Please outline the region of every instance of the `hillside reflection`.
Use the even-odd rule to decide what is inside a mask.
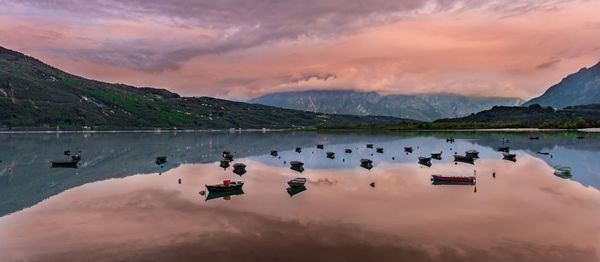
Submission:
[[[600,214],[600,193],[596,188],[582,186],[579,182],[556,178],[542,160],[524,154],[517,162],[508,164],[500,159],[483,159],[477,163],[477,193],[472,186],[434,186],[429,179],[431,174],[472,175],[474,166],[439,162],[428,168],[421,168],[417,163],[381,163],[370,171],[357,167],[340,170],[308,168],[300,175],[307,178],[307,190],[291,198],[285,190],[287,181],[300,174],[286,167],[277,167],[249,159],[239,159],[248,164],[244,194],[232,196],[228,201],[219,198],[208,201],[198,193],[204,185],[238,177],[229,170],[225,171],[216,164],[186,164],[157,176],[134,176],[119,180],[107,180],[72,189],[30,208],[0,219],[0,257],[2,261],[23,260],[33,261],[98,260],[109,257],[113,260],[133,261],[149,257],[159,260],[192,260],[235,248],[237,257],[243,256],[245,261],[288,260],[290,256],[299,261],[317,257],[323,260],[342,261],[362,259],[385,261],[404,259],[414,261],[471,261],[483,258],[487,261],[594,261],[599,258]],[[232,261],[225,257],[218,261]],[[375,181],[376,187],[368,186]],[[176,182],[181,177],[182,185]]]

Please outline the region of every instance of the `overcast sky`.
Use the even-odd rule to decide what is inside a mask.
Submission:
[[[570,73],[600,62],[600,1],[534,0],[494,1],[472,0],[372,0],[368,1],[316,0],[283,1],[279,0],[214,0],[202,1],[180,0],[0,0],[0,45],[32,56],[71,73],[103,81],[164,88],[188,96],[211,96],[230,99],[245,99],[272,92],[317,89],[349,89],[361,91],[376,91],[383,94],[436,93],[452,93],[487,96],[516,96],[527,99],[538,95]]]

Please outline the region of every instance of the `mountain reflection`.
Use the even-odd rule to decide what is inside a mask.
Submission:
[[[541,159],[549,166],[560,165],[571,166],[573,170],[571,179],[584,185],[600,188],[600,177],[596,171],[600,169],[600,140],[596,134],[591,134],[584,140],[575,139],[577,133],[563,132],[549,132],[540,134],[540,140],[529,140],[529,133],[457,132],[409,132],[385,135],[361,134],[324,134],[308,132],[293,133],[289,132],[247,132],[239,133],[217,132],[199,132],[195,133],[125,133],[57,134],[0,134],[0,142],[3,146],[0,151],[0,217],[36,204],[45,199],[71,188],[92,182],[113,178],[121,178],[137,174],[165,174],[183,164],[212,163],[220,161],[222,151],[231,151],[237,160],[245,157],[276,167],[289,167],[289,161],[297,160],[305,163],[303,175],[312,169],[354,169],[360,166],[360,158],[373,159],[372,172],[389,163],[410,163],[418,166],[417,156],[429,156],[430,152],[444,151],[443,160],[431,162],[431,168],[451,162],[453,153],[463,154],[466,150],[477,148],[480,152],[480,159],[476,160],[472,168],[479,168],[483,159],[502,157],[495,149],[505,141],[510,140],[511,152],[516,152],[518,160],[527,155]],[[63,157],[64,150],[82,151],[83,160],[77,169],[49,169],[49,161]],[[384,153],[373,154],[375,150],[364,147],[368,142],[385,149]],[[154,162],[163,152],[168,158],[168,162],[158,167]],[[325,152],[336,152],[336,159],[326,159]],[[413,147],[413,154],[405,154],[403,149],[406,145]],[[446,137],[455,137],[455,143],[446,143]],[[277,157],[270,155],[270,150],[278,150]],[[304,148],[301,153],[293,152],[296,147]],[[324,144],[324,149],[317,149],[316,144]],[[546,156],[534,152],[550,152]],[[353,153],[344,153],[346,149],[351,149]]]
[[[157,260],[195,260],[235,249],[237,260],[241,256],[247,261],[282,260],[315,260],[345,261],[366,259],[377,261],[409,260],[414,261],[594,261],[598,259],[600,227],[600,193],[597,189],[583,186],[579,182],[554,177],[550,168],[537,158],[525,154],[515,163],[508,164],[500,158],[481,158],[473,165],[455,165],[451,162],[437,162],[429,168],[421,168],[412,159],[410,163],[381,162],[370,171],[357,167],[340,169],[307,168],[301,175],[308,178],[307,190],[292,197],[285,190],[288,181],[300,174],[286,166],[274,166],[250,159],[236,159],[248,164],[243,195],[232,196],[230,201],[207,200],[198,193],[204,185],[238,177],[231,172],[224,172],[217,163],[184,165],[166,172],[161,176],[134,176],[119,180],[107,180],[72,189],[30,208],[0,219],[0,260],[59,261],[83,259],[133,261],[151,257]],[[436,173],[452,175],[472,175],[477,168],[477,193],[473,192],[473,186],[436,186],[431,184],[430,175]],[[222,256],[218,261],[233,261]],[[181,177],[182,185],[175,182]]]

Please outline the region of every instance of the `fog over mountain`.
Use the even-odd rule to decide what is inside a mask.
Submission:
[[[450,94],[395,95],[381,95],[375,92],[364,92],[329,90],[310,90],[306,91],[273,93],[252,99],[247,102],[286,108],[316,112],[344,114],[393,116],[424,121],[430,121],[442,118],[451,118],[464,116],[497,106],[520,106],[524,101],[518,98],[502,97],[473,97]]]

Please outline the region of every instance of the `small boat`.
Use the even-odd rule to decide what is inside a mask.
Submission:
[[[535,153],[545,155],[549,155],[549,152],[542,152],[538,151]]]
[[[271,150],[270,154],[273,156],[277,156],[278,155],[278,151],[274,150]]]
[[[554,166],[555,171],[554,174],[557,175],[557,174],[564,175],[570,175],[572,170],[570,167],[565,166],[561,166],[557,165],[558,166]]]
[[[429,162],[431,161],[431,157],[418,157],[419,162],[425,162],[423,163]]]
[[[295,152],[300,153],[301,153],[301,148],[300,147],[296,147],[295,150]]]
[[[450,137],[451,138],[446,138],[446,142],[454,142],[454,138]]]
[[[366,165],[372,165],[373,161],[369,159],[360,159],[361,164]]]
[[[352,153],[352,150],[350,149],[345,149],[345,153]]]
[[[507,154],[510,150],[510,148],[508,147],[498,147],[497,151],[502,152],[507,152]]]
[[[317,144],[316,148],[317,146],[317,149],[323,149],[324,148],[323,144]]]
[[[229,180],[224,180],[222,184],[209,185],[205,185],[208,191],[211,192],[217,192],[232,191],[243,188],[244,182],[242,181],[236,181],[232,182]]]
[[[558,166],[554,166],[555,172],[554,170],[554,175],[561,178],[565,179],[569,179],[572,177],[571,168],[569,167],[564,166],[560,166],[556,165]]]
[[[404,151],[407,152],[412,152],[413,151],[412,147],[404,147]]]
[[[539,138],[539,136],[529,136],[529,139],[532,140],[538,140]]]
[[[230,160],[231,162],[233,159],[233,155],[228,151],[223,151],[222,154],[223,158],[226,159]]]
[[[155,162],[158,166],[159,165],[163,164],[167,162],[167,156],[158,156],[160,157],[156,157],[156,160]]]
[[[516,155],[517,154],[514,154],[505,152],[503,153],[502,154],[505,159],[515,159]]]
[[[455,161],[471,161],[471,163],[474,159],[474,157],[470,155],[461,155],[455,154],[454,157]]]
[[[70,161],[52,161],[50,162],[50,166],[53,168],[77,168],[77,163],[78,165],[79,160],[72,160]]]
[[[384,151],[384,149],[382,148],[376,148],[376,152],[379,153],[383,153]]]
[[[432,180],[434,184],[467,184],[471,185],[475,184],[476,179],[475,176],[464,177],[460,176],[450,176],[436,175],[432,175]]]
[[[368,148],[372,148],[371,149],[373,148],[373,144],[366,144],[367,149]]]
[[[308,189],[303,185],[302,186],[296,187],[289,187],[285,189],[290,196],[291,197],[297,194],[306,190]]]
[[[303,167],[304,163],[299,161],[290,161],[291,166],[294,167]]]
[[[578,139],[583,139],[586,137],[584,136],[580,136],[582,135],[575,137]]]
[[[242,163],[235,163],[233,166],[234,169],[237,170],[242,170],[246,168],[246,165]]]
[[[304,186],[307,180],[306,178],[295,178],[291,180],[290,180],[287,182],[289,186],[293,188],[296,187]]]
[[[64,150],[64,155],[69,156],[71,154],[70,150],[66,150],[65,152]]]
[[[431,152],[430,154],[432,159],[437,159],[437,160],[441,159],[442,151],[438,152]]]
[[[326,153],[327,157],[327,158],[334,159],[335,157],[335,153],[333,152],[328,152]]]
[[[479,151],[472,149],[473,150],[469,150],[464,153],[468,156],[473,156],[474,158],[478,158]]]

